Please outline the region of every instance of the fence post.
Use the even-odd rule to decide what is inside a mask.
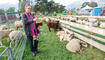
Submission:
[[[9,48],[8,47],[11,58],[11,60],[14,60],[13,53],[12,54],[12,50],[13,49]]]

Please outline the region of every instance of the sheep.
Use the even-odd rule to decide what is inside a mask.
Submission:
[[[15,40],[15,43],[23,37],[23,33],[20,31],[12,31],[9,35],[10,40]]]
[[[60,38],[60,41],[63,41],[64,39],[65,32],[63,31],[59,31],[59,33],[58,31],[56,35]]]
[[[71,18],[70,21],[72,22],[76,22],[76,18]]]
[[[69,33],[64,31],[59,31],[59,33],[58,31],[56,35],[60,38],[60,41],[69,41],[74,38],[74,34],[73,33]]]
[[[86,42],[82,41],[81,40],[80,45],[84,47],[88,47],[88,44]]]
[[[83,21],[81,20],[76,21],[81,24],[83,24]]]
[[[9,37],[9,34],[14,30],[0,30],[0,40],[5,37]],[[1,46],[2,44],[2,42],[0,42]]]
[[[69,41],[73,39],[74,37],[74,33],[68,33],[70,34],[66,34],[65,37],[67,41]]]
[[[9,29],[9,26],[5,25],[1,25],[0,28],[0,30],[5,30]]]
[[[23,23],[21,19],[20,21],[15,21],[14,25],[16,28],[17,29],[22,28],[23,27]]]
[[[93,26],[94,27],[98,26],[98,23],[94,22],[91,22],[90,21],[89,26]]]
[[[61,35],[59,34],[64,34],[66,32],[62,31],[59,31],[59,33],[58,31],[56,35],[59,36]]]
[[[64,37],[62,41],[69,41],[73,39],[74,38],[74,34],[66,34],[62,37]]]
[[[97,20],[98,19],[92,18],[88,18],[89,22],[96,22]]]
[[[66,49],[71,52],[80,52],[80,40],[76,39],[74,39],[70,41],[69,42],[66,46]]]
[[[50,21],[50,18],[46,18],[46,22]]]
[[[66,46],[66,49],[71,52],[78,52],[78,54],[81,50],[82,45],[83,47],[87,47],[88,46],[87,43],[84,42],[77,39],[73,39],[70,41],[69,42]]]
[[[105,28],[105,23],[101,23],[100,26],[101,28]]]

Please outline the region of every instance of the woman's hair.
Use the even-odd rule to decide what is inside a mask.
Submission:
[[[27,6],[31,6],[28,2],[25,6],[26,9]]]

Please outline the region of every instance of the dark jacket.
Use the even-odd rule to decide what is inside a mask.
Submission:
[[[27,36],[32,36],[32,34],[30,24],[34,22],[35,21],[28,20],[27,16],[24,14],[22,15],[22,19],[24,27],[25,32]],[[34,31],[36,34],[35,30]],[[36,25],[35,24],[35,26],[36,26]]]

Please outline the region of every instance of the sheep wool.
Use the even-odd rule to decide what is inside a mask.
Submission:
[[[23,37],[23,33],[20,31],[12,31],[9,35],[10,40],[15,40],[15,42],[16,42],[22,38]]]
[[[5,30],[9,29],[9,26],[5,25],[1,25],[0,28],[0,30]]]
[[[105,28],[105,23],[101,23],[100,26],[101,28]]]
[[[2,38],[8,37],[11,31],[12,33],[12,30],[11,30],[0,30],[0,43],[2,46],[2,41],[1,43]]]
[[[15,29],[22,28],[23,27],[23,23],[21,19],[20,21],[15,21],[14,26],[17,28]]]
[[[79,52],[80,50],[80,40],[76,39],[74,39],[70,41],[69,42],[66,46],[66,49],[71,52]]]

